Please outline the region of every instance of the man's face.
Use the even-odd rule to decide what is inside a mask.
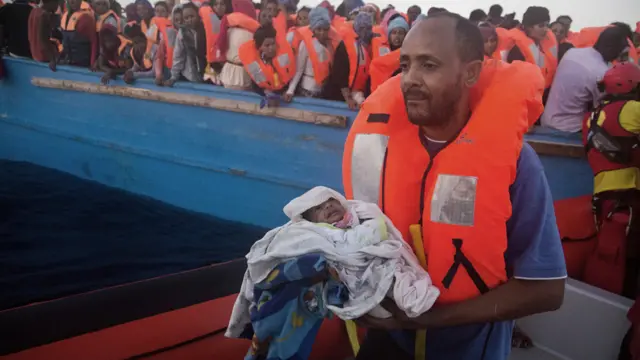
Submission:
[[[224,16],[226,12],[226,5],[224,1],[225,0],[215,0],[213,4],[213,8],[212,8],[216,14],[220,17]]]
[[[313,30],[314,36],[320,43],[325,44],[327,43],[329,36],[329,32],[330,28],[328,27],[318,27]]]
[[[309,12],[307,11],[300,11],[297,16],[296,19],[296,23],[298,27],[303,27],[309,25]]]
[[[181,12],[175,12],[173,16],[173,24],[176,28],[181,26],[184,24],[183,17]]]
[[[407,32],[405,29],[401,28],[395,28],[390,32],[389,37],[389,41],[391,45],[395,48],[398,48],[402,46],[402,44]]]
[[[160,5],[162,6],[156,6],[155,10],[155,14],[157,17],[164,18],[168,18],[169,14],[168,9],[164,6]]]
[[[484,42],[485,55],[490,56],[494,53],[497,47],[498,42],[497,41],[497,37],[492,35]]]
[[[81,6],[81,0],[69,0],[69,7],[71,11],[76,11],[80,10]]]
[[[140,18],[145,20],[151,18],[151,14],[152,16],[150,9],[144,4],[138,4],[136,8],[137,13]]]
[[[570,19],[566,18],[558,18],[557,21],[558,22],[564,26],[567,30],[567,31],[570,29],[572,22]]]
[[[97,15],[102,15],[109,11],[110,5],[108,0],[94,0],[92,4],[93,9]]]
[[[407,13],[410,23],[413,23],[420,14],[421,12],[420,8],[416,6],[413,6],[408,9]]]
[[[467,90],[463,85],[464,64],[461,63],[456,46],[454,20],[446,18],[435,18],[418,22],[407,35],[401,49],[400,67],[402,71],[401,86],[409,119],[414,125],[437,126],[445,124],[453,113],[462,92]]]
[[[190,8],[186,8],[184,9],[183,10],[183,19],[184,25],[190,28],[195,28],[195,27],[198,23],[199,19],[199,15],[198,14],[194,9]]]
[[[259,21],[260,25],[265,25],[272,24],[272,22],[273,16],[271,12],[267,10],[263,11],[260,11],[259,17]]]
[[[529,28],[528,29],[528,36],[537,41],[541,41],[546,37],[547,31],[549,28],[549,24],[548,22],[544,22],[535,25]]]
[[[267,3],[265,10],[266,12],[271,13],[269,14],[273,17],[277,16],[278,8],[277,4],[273,3]],[[261,12],[262,14],[262,11]]]
[[[274,38],[265,38],[260,48],[261,53],[265,59],[270,60],[274,58],[276,54],[277,49],[276,42]]]
[[[551,26],[551,30],[554,34],[558,42],[562,42],[566,37],[566,29],[564,25],[558,22],[556,22]]]

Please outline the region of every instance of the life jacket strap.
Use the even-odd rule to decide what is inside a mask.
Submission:
[[[479,291],[483,294],[489,291],[489,288],[483,280],[471,262],[466,256],[462,250],[463,239],[452,239],[453,246],[455,247],[454,261],[447,273],[442,281],[443,286],[447,289],[449,288],[461,264]]]

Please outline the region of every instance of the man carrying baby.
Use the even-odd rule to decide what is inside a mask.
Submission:
[[[417,318],[408,318],[389,300],[382,305],[395,316],[385,319],[363,316],[357,323],[370,329],[356,359],[414,359],[414,352],[424,353],[429,360],[506,360],[510,352],[514,319],[559,308],[563,300],[566,270],[550,192],[540,161],[530,146],[523,142],[523,134],[542,111],[541,96],[545,82],[533,66],[523,63],[506,64],[483,60],[483,40],[478,28],[457,14],[439,12],[419,22],[408,34],[401,49],[401,76],[390,79],[368,98],[351,128],[345,147],[343,162],[344,187],[348,198],[377,203],[413,248],[441,293],[433,308]]]

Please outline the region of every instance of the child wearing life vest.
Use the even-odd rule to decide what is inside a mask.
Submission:
[[[118,36],[118,32],[116,28],[110,25],[104,25],[99,33],[100,45],[100,53],[96,62],[95,69],[104,73],[101,79],[102,84],[107,85],[110,80],[115,80],[117,75],[123,74],[133,65],[128,51],[128,41]]]
[[[100,32],[103,26],[108,24],[116,28],[119,32],[123,30],[123,25],[119,16],[111,9],[111,5],[110,0],[92,0],[92,6],[96,20],[96,31]]]
[[[154,8],[155,13],[155,17],[165,18],[169,18],[170,13],[168,4],[166,2],[162,1],[157,1]]]
[[[134,25],[125,35],[132,41],[132,45],[129,51],[129,55],[133,63],[132,67],[124,73],[123,80],[128,84],[133,84],[138,79],[155,77],[155,84],[159,86],[163,86],[164,76],[164,68],[165,60],[164,47],[162,43],[156,44],[147,38],[138,25]]]
[[[305,6],[298,10],[296,17],[296,27],[301,27],[308,26],[309,24],[309,12],[312,10],[308,7]]]

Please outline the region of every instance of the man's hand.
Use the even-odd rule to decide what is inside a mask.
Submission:
[[[164,81],[164,86],[171,87],[174,85],[175,81],[176,80],[170,79]]]
[[[160,76],[155,78],[155,85],[159,86],[163,86],[164,84],[164,79]]]
[[[57,70],[57,62],[55,58],[54,58],[49,61],[49,67],[51,71],[56,72]]]
[[[293,98],[293,94],[285,93],[282,97],[285,102],[289,103],[291,102]]]
[[[101,83],[104,85],[108,85],[110,80],[115,79],[115,74],[114,74],[109,71],[108,70],[101,78]]]
[[[133,71],[129,70],[128,70],[124,73],[123,77],[123,81],[128,84],[133,84],[134,82],[134,78]]]
[[[399,309],[393,300],[386,298],[381,303],[383,308],[390,312],[392,316],[388,318],[377,318],[367,314],[355,320],[358,326],[366,328],[370,328],[386,330],[413,329],[417,329],[421,328],[419,324],[407,316],[403,311]]]

